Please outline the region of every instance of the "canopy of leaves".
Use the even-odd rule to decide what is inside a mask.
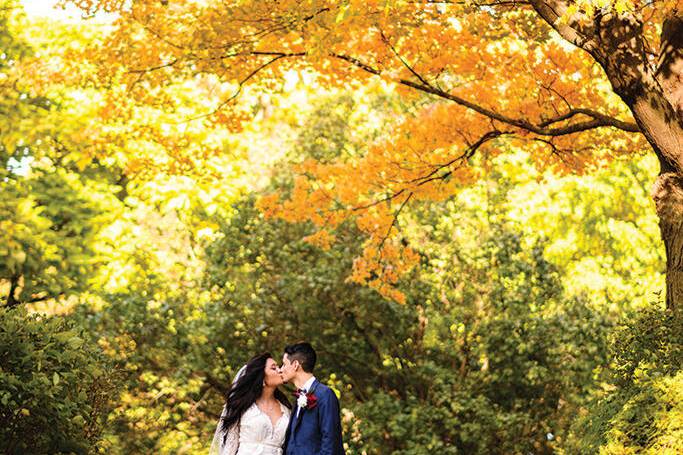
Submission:
[[[648,149],[627,108],[614,93],[598,62],[588,53],[567,43],[566,22],[591,24],[607,10],[650,18],[643,22],[644,55],[658,55],[658,26],[677,2],[577,2],[565,10],[555,10],[553,22],[543,15],[544,2],[518,2],[342,1],[282,1],[188,2],[67,0],[91,13],[106,11],[117,13],[112,33],[82,54],[90,61],[107,61],[109,65],[97,74],[99,84],[124,83],[142,106],[150,106],[179,81],[210,80],[213,96],[207,98],[206,119],[235,130],[251,117],[249,106],[259,94],[275,92],[291,70],[313,71],[318,89],[379,83],[415,104],[411,110],[397,110],[391,136],[367,143],[360,153],[322,162],[314,156],[302,164],[294,191],[284,200],[273,193],[260,204],[269,214],[291,219],[313,221],[321,230],[312,239],[326,244],[334,239],[330,231],[351,216],[368,239],[353,268],[351,279],[379,290],[384,296],[402,302],[406,296],[396,289],[397,278],[419,263],[413,249],[403,248],[394,221],[409,202],[443,200],[460,186],[482,176],[485,170],[473,156],[491,157],[512,146],[526,149],[537,164],[563,172],[584,172],[615,156],[631,156]],[[126,103],[114,103],[124,110]]]
[[[30,440],[38,453],[100,449],[109,453],[206,453],[222,404],[222,395],[237,369],[255,352],[269,350],[277,360],[285,343],[304,338],[315,344],[321,360],[316,374],[340,394],[348,454],[533,453],[660,450],[680,447],[678,409],[680,351],[673,324],[654,311],[630,328],[613,329],[634,311],[641,311],[663,283],[656,219],[644,183],[655,174],[653,159],[639,156],[640,140],[606,127],[543,143],[539,133],[487,135],[477,154],[456,160],[490,128],[462,106],[404,93],[402,79],[416,77],[401,60],[462,97],[483,89],[481,102],[509,116],[520,111],[539,124],[565,112],[563,97],[580,107],[601,103],[610,118],[631,122],[597,70],[524,12],[462,5],[432,6],[421,16],[410,2],[164,2],[138,1],[127,11],[124,2],[80,2],[94,11],[99,5],[119,12],[111,34],[90,23],[76,27],[25,20],[7,8],[1,40],[11,58],[1,70],[19,84],[3,85],[0,106],[14,117],[1,117],[0,291],[13,310],[0,310],[0,406],[10,452],[21,453]],[[244,77],[272,57],[252,55],[267,44],[306,54],[277,60],[245,82]],[[243,44],[251,55],[224,55],[209,43],[229,44],[247,31],[259,42]],[[351,48],[382,71],[376,75],[326,51],[346,52]],[[588,175],[548,173],[548,163],[557,168],[601,164]],[[467,58],[472,48],[490,64],[508,62],[509,75]],[[435,181],[416,181],[401,195],[387,199],[413,179],[435,171]],[[547,128],[561,128],[593,118],[577,114]],[[458,59],[435,60],[444,50],[441,40],[458,51]],[[83,56],[116,58],[104,69]],[[502,89],[512,91],[514,103],[498,103]],[[566,60],[566,71],[552,70],[551,59]],[[440,8],[458,12],[458,21],[448,21]],[[593,158],[615,155],[623,158],[599,164]],[[345,86],[351,76],[368,84]],[[240,87],[243,93],[217,111]],[[54,428],[34,439],[35,428]],[[561,161],[552,146],[568,150]],[[95,54],[85,43],[101,45]],[[249,17],[268,17],[250,25]]]

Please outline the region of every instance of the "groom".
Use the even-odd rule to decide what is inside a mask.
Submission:
[[[316,362],[316,354],[312,346],[308,343],[298,343],[287,346],[284,351],[283,362],[280,371],[284,382],[292,382],[298,389],[296,393],[297,401],[294,407],[286,434],[284,450],[284,455],[344,455],[341,430],[339,403],[334,392],[315,378],[313,372]]]

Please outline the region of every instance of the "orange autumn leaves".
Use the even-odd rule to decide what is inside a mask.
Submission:
[[[461,187],[471,183],[485,172],[485,168],[472,166],[470,151],[477,147],[477,162],[485,162],[510,146],[520,146],[527,150],[537,149],[535,157],[539,164],[556,166],[567,171],[584,169],[591,155],[580,149],[585,140],[588,147],[599,147],[600,141],[588,135],[578,141],[569,137],[555,140],[555,146],[578,151],[559,155],[547,152],[547,143],[533,141],[532,137],[512,137],[513,130],[503,131],[504,125],[497,125],[455,104],[437,103],[426,107],[414,115],[408,115],[396,126],[388,126],[384,139],[369,145],[364,155],[345,157],[325,163],[309,159],[293,168],[298,176],[291,191],[286,195],[275,193],[262,197],[258,205],[268,217],[276,217],[292,222],[312,222],[318,230],[305,239],[325,249],[330,248],[335,240],[334,230],[345,220],[352,219],[359,231],[365,235],[364,251],[354,262],[349,281],[370,286],[386,297],[403,303],[406,297],[398,287],[399,279],[419,263],[419,255],[402,241],[400,213],[410,202],[443,200],[451,196]],[[628,149],[622,146],[619,151],[623,152]]]
[[[213,92],[207,118],[219,127],[235,130],[248,119],[248,109],[238,101],[247,89],[277,93],[287,71],[302,70],[316,73],[317,88],[348,87],[379,79],[414,107],[398,113],[381,138],[355,156],[345,156],[331,162],[304,161],[295,168],[297,177],[290,194],[265,196],[259,204],[266,214],[293,222],[310,221],[318,228],[308,241],[327,249],[335,242],[334,229],[350,218],[366,237],[364,253],[357,259],[349,280],[370,285],[386,296],[400,301],[404,298],[396,288],[399,278],[418,263],[418,255],[402,245],[400,212],[411,202],[443,200],[484,172],[484,168],[471,166],[473,154],[481,161],[511,147],[525,148],[539,165],[565,172],[581,172],[613,156],[643,150],[641,137],[611,128],[599,128],[576,134],[545,136],[532,133],[519,124],[541,125],[576,108],[588,108],[622,121],[632,121],[625,107],[613,93],[601,70],[587,54],[562,42],[528,5],[508,3],[481,8],[472,3],[389,1],[262,0],[165,2],[142,0],[130,4],[113,0],[78,0],[73,2],[90,11],[100,9],[119,12],[115,31],[94,54],[107,62],[108,70],[139,90],[141,105],[153,105],[145,99],[148,93],[178,93],[158,89],[209,75],[223,91]],[[490,118],[443,97],[429,97],[415,86],[438,90],[511,120],[512,124]],[[169,159],[187,160],[196,148],[170,147]],[[557,129],[587,119],[580,114],[547,125]],[[179,173],[190,169],[179,165]]]
[[[281,218],[291,222],[311,221],[318,230],[306,240],[323,248],[330,248],[335,239],[333,230],[346,220],[352,217],[357,228],[366,238],[362,255],[355,260],[349,280],[371,286],[387,297],[402,302],[406,296],[395,287],[400,278],[419,262],[419,256],[412,249],[403,245],[400,233],[400,211],[412,200],[441,200],[453,194],[459,186],[469,183],[478,175],[476,169],[467,165],[467,157],[462,154],[469,137],[455,125],[463,126],[476,119],[452,105],[441,104],[430,107],[427,114],[404,121],[387,141],[371,145],[364,156],[345,158],[328,164],[309,159],[293,168],[298,175],[291,191],[285,198],[276,192],[260,199],[259,206],[267,216]],[[462,115],[461,122],[453,122],[452,115]]]

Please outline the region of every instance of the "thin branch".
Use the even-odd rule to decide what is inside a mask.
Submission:
[[[399,196],[407,190],[404,188],[395,193],[390,194],[390,195],[383,198],[361,206],[356,206],[349,209],[352,211],[358,211],[366,209],[382,203],[390,201],[394,199]]]
[[[223,101],[215,108],[210,112],[188,119],[183,122],[188,122],[208,117],[215,114],[232,101],[240,94],[245,83],[258,74],[262,70],[281,59],[289,57],[306,55],[303,53],[290,53],[292,54],[281,53],[252,71],[238,83],[238,88],[230,97]],[[268,55],[264,53],[251,53],[254,55]]]
[[[397,226],[398,222],[398,218],[400,214],[415,193],[410,192],[403,202],[402,202],[400,206],[394,213],[392,222],[387,231],[387,232],[380,242],[378,249],[380,256],[378,259],[379,261],[381,258],[381,252],[383,247],[385,243],[391,235],[391,231]]]
[[[440,179],[442,180],[453,174],[453,169],[443,174],[437,176],[436,174],[441,170],[445,168],[449,168],[456,162],[471,158],[474,154],[483,144],[500,136],[503,135],[511,134],[511,131],[499,131],[497,130],[488,132],[473,144],[468,147],[461,155],[446,163],[437,167],[426,176],[415,179],[406,183],[417,183],[417,187],[432,181]]]
[[[398,52],[385,35],[383,31],[380,31],[381,38],[403,65],[422,83],[426,86],[431,86],[431,84],[418,73],[414,69]]]
[[[147,73],[159,70],[173,66],[179,62],[178,58],[171,60],[171,62],[157,66],[144,69],[135,69],[127,71],[127,73],[135,74],[144,73],[142,74]]]
[[[455,171],[452,169],[440,175],[435,175],[441,170],[451,166],[458,161],[467,159],[473,156],[476,151],[484,144],[489,141],[500,136],[512,134],[511,131],[497,131],[489,131],[473,144],[468,147],[462,154],[450,161],[433,169],[429,174],[406,182],[400,182],[404,184],[414,184],[415,187],[419,187],[436,180],[444,180],[450,176]],[[390,194],[382,198],[361,206],[356,206],[349,209],[352,211],[359,211],[396,199],[409,189],[403,188],[398,191]],[[412,198],[413,192],[411,192],[407,199]]]

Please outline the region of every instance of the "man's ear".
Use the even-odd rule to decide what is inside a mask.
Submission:
[[[291,363],[294,370],[296,372],[298,371],[300,364],[298,360],[293,360]]]

